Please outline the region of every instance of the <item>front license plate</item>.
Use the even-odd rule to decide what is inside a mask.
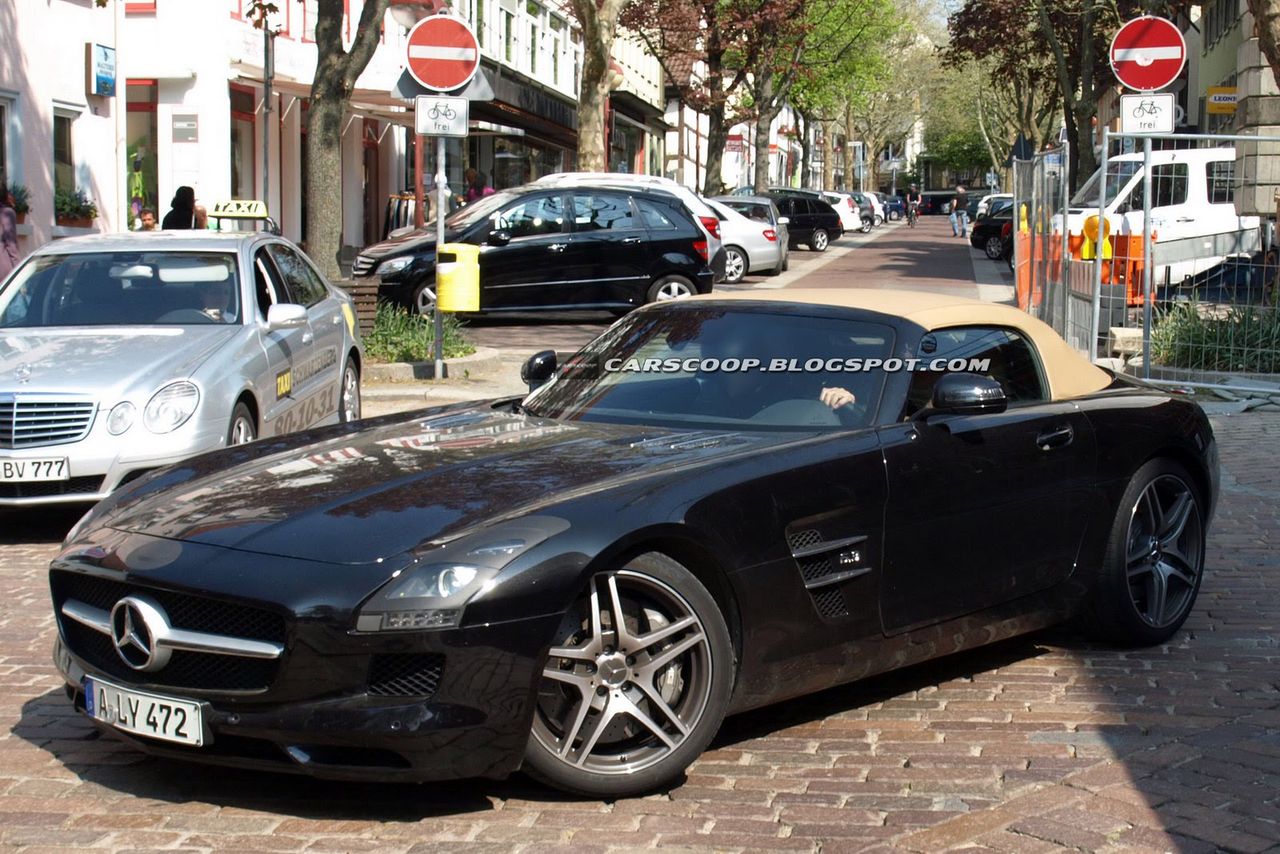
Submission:
[[[68,458],[38,458],[4,459],[0,460],[0,482],[23,482],[64,481],[70,479]]]
[[[128,732],[163,740],[196,746],[204,745],[201,705],[190,701],[123,688],[94,678],[85,678],[86,712],[93,718]]]

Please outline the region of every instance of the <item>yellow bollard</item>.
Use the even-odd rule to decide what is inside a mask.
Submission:
[[[437,306],[442,312],[475,312],[480,310],[479,246],[462,243],[447,243],[439,246],[437,252],[436,285]]]

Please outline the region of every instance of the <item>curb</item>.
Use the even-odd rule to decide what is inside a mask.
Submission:
[[[435,379],[434,361],[407,363],[366,363],[362,380],[372,383],[383,384],[408,383],[426,379]],[[444,360],[444,379],[460,378],[466,375],[495,371],[503,365],[502,353],[495,348],[478,347],[472,355]]]

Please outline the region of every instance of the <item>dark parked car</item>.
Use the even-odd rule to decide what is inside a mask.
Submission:
[[[582,308],[630,308],[649,302],[710,292],[713,285],[706,236],[676,196],[658,189],[617,186],[534,185],[496,192],[446,217],[446,241],[480,244],[481,311]],[[430,312],[435,303],[435,227],[431,226],[363,249],[352,270],[356,278],[378,277],[380,298],[401,303],[423,313]]]
[[[768,194],[775,202],[781,214],[789,220],[788,224],[790,244],[793,248],[798,244],[804,244],[814,251],[823,253],[832,241],[843,235],[843,227],[838,212],[815,193],[791,190],[771,190]]]
[[[650,305],[617,322],[557,372],[554,352],[537,353],[524,367],[532,395],[393,415],[218,451],[136,479],[97,505],[70,533],[48,571],[58,634],[53,653],[71,703],[101,730],[160,757],[376,782],[507,775],[522,767],[550,784],[594,797],[616,798],[671,785],[711,742],[725,716],[1081,617],[1095,635],[1125,646],[1151,646],[1171,639],[1195,605],[1219,480],[1214,432],[1198,404],[1093,366],[1044,324],[1016,308],[937,294],[851,289],[753,291]],[[872,360],[911,360],[916,370],[860,370]]]
[[[891,220],[899,220],[905,216],[905,197],[901,195],[895,195],[891,196],[886,196],[883,203],[886,211],[886,216]]]
[[[851,198],[857,203],[860,216],[865,223],[877,224],[876,219],[874,206],[866,194],[853,190],[850,194]]]
[[[1012,206],[1004,206],[994,215],[984,216],[971,223],[969,237],[971,244],[976,248],[983,250],[987,257],[993,260],[999,260],[1006,257],[1006,245],[1011,251],[1012,243],[1011,237],[1013,224]]]
[[[920,214],[925,215],[949,214],[951,202],[955,194],[954,191],[924,191],[921,195]]]

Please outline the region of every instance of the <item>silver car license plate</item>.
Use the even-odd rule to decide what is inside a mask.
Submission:
[[[205,741],[200,705],[191,701],[124,688],[95,678],[85,677],[86,712],[93,718],[128,732],[163,740],[201,747]]]
[[[64,481],[69,479],[69,466],[67,457],[58,458],[40,458],[0,459],[0,482],[25,482]]]

